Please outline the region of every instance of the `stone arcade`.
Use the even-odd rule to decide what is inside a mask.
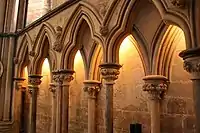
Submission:
[[[129,133],[129,128],[130,124],[138,123],[142,124],[142,133],[200,133],[200,15],[200,0],[0,0],[0,121],[0,133]]]

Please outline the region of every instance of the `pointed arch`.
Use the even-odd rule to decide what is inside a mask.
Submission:
[[[41,66],[44,59],[44,58],[48,58],[50,64],[50,68],[53,69],[57,66],[57,62],[56,55],[55,51],[52,50],[52,46],[55,34],[56,33],[54,29],[50,24],[46,23],[43,23],[36,37],[36,39],[34,45],[33,50],[35,53],[32,65],[33,71],[32,73],[37,74],[41,73]]]
[[[196,45],[199,45],[194,43],[194,38],[191,37],[194,36],[191,28],[190,23],[187,19],[187,17],[183,14],[176,11],[173,11],[167,8],[167,6],[163,6],[165,5],[161,2],[163,1],[157,0],[153,0],[154,4],[160,13],[161,16],[164,21],[170,23],[168,24],[173,24],[178,26],[184,31],[186,43],[187,48],[191,48],[196,47]]]
[[[88,73],[89,69],[88,68],[89,66],[88,61],[86,55],[86,51],[84,51],[84,47],[83,40],[84,38],[82,37],[85,32],[83,32],[87,29],[86,28],[88,29],[90,33],[89,36],[91,36],[91,32],[90,28],[85,20],[86,19],[81,19],[78,25],[77,24],[77,29],[75,33],[74,34],[74,38],[73,43],[66,48],[64,53],[65,55],[65,56],[62,61],[61,63],[64,63],[64,69],[69,69],[73,70],[74,68],[74,64],[75,54],[76,56],[78,49],[80,52],[83,60],[85,71],[85,76],[86,80],[88,77]],[[92,39],[92,38],[93,37],[89,38]]]
[[[24,76],[22,74],[22,72],[25,66],[27,66],[29,63],[29,58],[28,53],[31,51],[33,42],[32,41],[32,40],[29,34],[27,33],[25,33],[21,38],[23,39],[19,40],[17,49],[15,57],[15,64],[16,62],[15,69],[15,77],[20,77]]]
[[[61,44],[64,44],[66,37],[67,34],[72,32],[69,31],[75,31],[77,25],[79,21],[83,18],[85,19],[85,20],[88,24],[90,28],[92,35],[92,37],[96,40],[101,43],[103,42],[103,39],[99,33],[99,27],[100,27],[103,20],[98,11],[89,4],[85,2],[81,1],[82,2],[79,2],[77,6],[74,10],[74,11],[68,20],[70,21],[66,21],[64,25],[63,26],[63,31],[61,37]],[[73,36],[71,33],[68,42],[72,41],[73,37]]]
[[[176,48],[176,42],[183,38],[184,36],[184,32],[180,28],[176,26],[170,25],[167,29],[161,41],[160,40],[160,44],[155,47],[154,55],[153,56],[153,60],[154,64],[152,70],[153,70],[152,73],[158,75],[163,75],[169,78],[170,80],[171,64],[173,55]]]
[[[28,51],[31,51],[32,49],[33,42],[29,34],[26,32],[21,38],[20,36],[21,40],[18,42],[18,46],[20,46],[24,44],[25,43],[26,43],[28,47]],[[17,55],[15,56],[18,56],[19,52],[20,54],[22,50],[19,48],[17,51]]]
[[[50,43],[50,47],[52,47],[52,46],[56,32],[52,25],[47,22],[46,22],[42,24],[40,29],[36,37],[36,39],[34,43],[33,50],[38,51],[39,51],[38,48],[39,50],[41,45],[39,44],[41,43],[44,36],[48,37],[49,43]]]
[[[68,66],[65,65],[68,61],[69,55],[68,51],[72,51],[72,50],[75,45],[77,35],[80,27],[83,22],[86,22],[90,29],[91,35],[92,38],[100,44],[103,44],[103,39],[101,35],[99,33],[99,27],[101,26],[102,18],[96,10],[92,7],[84,2],[80,2],[76,8],[74,13],[71,16],[69,20],[64,26],[63,30],[61,39],[62,38],[61,43],[62,45],[65,43],[61,59],[61,68],[70,68],[73,66],[72,64]],[[80,45],[79,48],[77,49],[80,49]],[[70,37],[67,37],[68,36]],[[65,61],[65,64],[64,63]]]
[[[117,19],[116,25],[110,30],[105,42],[106,48],[105,54],[106,58],[106,62],[114,62],[118,63],[119,61],[118,57],[117,56],[117,52],[121,43],[125,37],[126,37],[131,34],[132,34],[137,42],[137,47],[142,58],[143,66],[144,64],[145,74],[151,73],[150,72],[150,67],[149,52],[147,46],[148,46],[146,41],[144,37],[137,27],[134,24],[134,17],[137,9],[137,6],[140,1],[123,1],[120,11],[119,16]],[[115,1],[116,2],[112,5],[116,8],[119,4],[120,2]],[[106,23],[108,25],[112,23],[111,19],[107,19],[107,22],[103,22]],[[110,11],[113,15],[115,11],[111,11],[111,8]]]
[[[115,60],[115,56],[113,56],[113,52],[109,49],[116,49],[115,47],[116,43],[117,45],[121,43],[126,36],[132,33],[132,23],[131,25],[127,24],[132,22],[127,22],[133,19],[130,19],[130,17],[131,12],[133,12],[135,4],[138,2],[136,1],[124,1],[124,2],[120,4],[123,5],[120,10],[121,10],[120,14],[118,15],[119,17],[117,19],[116,25],[110,30],[105,43],[106,47],[106,62],[117,62],[117,60]],[[109,18],[111,19],[104,20],[106,25],[108,25],[113,22],[112,21],[111,17]],[[110,8],[112,7],[115,8],[119,5],[120,2],[114,1],[117,2],[113,4]],[[112,15],[109,16],[112,16],[113,16],[114,13],[115,12],[110,9],[110,14],[112,11]]]

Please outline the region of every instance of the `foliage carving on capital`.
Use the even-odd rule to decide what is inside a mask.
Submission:
[[[172,5],[179,8],[184,8],[186,3],[186,1],[184,0],[169,0]]]
[[[87,86],[83,88],[84,92],[87,92],[89,97],[92,98],[96,98],[97,95],[100,90],[100,86]]]
[[[195,73],[200,72],[200,62],[195,62],[193,63],[188,61],[184,61],[184,66],[183,64],[184,70],[185,70],[190,73]]]
[[[55,41],[53,45],[53,50],[58,51],[56,52],[61,52],[62,51],[61,38],[62,31],[62,27],[58,26],[57,25],[56,30]]]
[[[108,82],[112,82],[116,80],[117,78],[118,80],[118,76],[120,73],[119,69],[121,68],[121,65],[117,64],[110,63],[107,63],[99,65],[100,69],[100,73],[101,73],[103,79],[104,79]]]
[[[143,86],[143,91],[145,91],[149,93],[150,95],[150,99],[153,100],[161,100],[163,97],[168,88],[168,84],[166,83],[161,83],[157,84],[151,83],[145,83]]]
[[[41,84],[41,80],[42,76],[38,75],[30,75],[28,79],[29,85],[33,86],[37,86]]]
[[[74,79],[73,75],[74,71],[66,70],[67,71],[63,70],[57,70],[59,71],[54,71],[53,74],[53,79],[56,83],[63,84],[64,81],[67,81],[68,83],[72,81]]]
[[[87,80],[85,81],[84,82],[84,86],[86,87],[83,88],[84,92],[87,92],[88,93],[88,97],[94,99],[95,99],[97,95],[100,91],[101,89],[101,84],[100,86],[101,83],[97,81],[91,80]]]
[[[118,75],[120,74],[119,69],[111,68],[105,68],[101,69],[101,72],[103,79],[108,80],[114,81],[114,80],[118,79]]]

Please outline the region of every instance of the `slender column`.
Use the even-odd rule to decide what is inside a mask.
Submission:
[[[100,90],[100,83],[99,81],[91,80],[86,80],[85,82],[84,80],[84,85],[85,87],[83,88],[86,93],[87,91],[88,97],[88,133],[96,133],[96,99],[97,95]]]
[[[23,109],[22,107],[23,103],[22,99],[23,101],[22,97],[23,93],[24,92],[26,88],[24,86],[23,88],[23,83],[25,79],[23,78],[14,78],[16,84],[15,89],[16,90],[15,93],[15,102],[16,100],[15,104],[16,110],[15,116],[15,120],[19,122],[18,125],[19,123],[18,127],[17,127],[20,132],[23,132],[24,130],[24,123],[23,119],[24,121],[23,113]]]
[[[112,63],[104,63],[106,64],[102,64],[98,67],[100,67],[100,71],[103,79],[104,79],[104,86],[106,90],[106,110],[105,114],[106,124],[106,133],[113,133],[113,90],[114,84],[115,82],[113,81],[117,80],[119,73],[120,73],[119,70],[121,67],[121,65]]]
[[[36,133],[36,120],[37,104],[37,96],[39,88],[40,83],[41,85],[41,80],[39,80],[43,77],[39,75],[30,75],[28,80],[29,84],[28,86],[29,88],[29,92],[31,96],[30,101],[31,99],[30,106],[30,118],[29,127],[30,125],[29,129],[29,133]]]
[[[52,101],[52,126],[51,133],[56,133],[56,86],[53,82],[52,84],[51,82],[49,90],[51,91],[53,96]]]
[[[23,29],[25,26],[26,19],[25,21],[26,17],[26,13],[27,9],[26,10],[28,2],[27,0],[19,0],[18,13],[17,21],[17,25],[16,29]]]
[[[195,49],[191,49],[183,51],[178,55],[183,58],[184,62],[184,68],[187,72],[191,74],[191,79],[193,83],[193,90],[194,106],[196,118],[196,129],[197,133],[200,133],[200,48],[193,48]]]
[[[168,79],[166,77],[159,75],[148,75],[150,76],[146,76],[143,80],[145,81],[144,87],[143,85],[143,90],[148,92],[150,101],[151,109],[151,133],[160,133],[160,102],[162,99],[164,95],[168,88]]]
[[[57,110],[56,127],[56,133],[67,133],[68,131],[68,123],[69,105],[69,90],[70,82],[73,80],[73,76],[72,76],[74,72],[73,70],[65,70],[61,69],[63,70],[58,70],[53,72],[53,79],[56,83],[58,87],[56,88],[58,88],[56,94],[57,92]]]

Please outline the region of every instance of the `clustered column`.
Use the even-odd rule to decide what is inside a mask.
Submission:
[[[56,113],[57,115],[56,110],[56,84],[52,83],[50,85],[49,91],[50,90],[51,93],[52,91],[52,97],[53,95],[52,100],[52,124],[51,133],[56,133]]]
[[[37,104],[37,96],[39,88],[40,83],[41,85],[41,80],[42,76],[38,75],[30,75],[28,80],[29,84],[28,86],[29,90],[29,92],[31,96],[30,101],[31,99],[30,106],[30,116],[29,127],[30,125],[29,129],[29,133],[36,133],[36,120]]]
[[[96,133],[96,118],[95,120],[96,116],[96,99],[97,95],[100,90],[100,82],[98,81],[91,80],[87,80],[85,81],[84,82],[84,91],[88,93],[88,133]]]
[[[69,89],[70,83],[73,79],[73,76],[72,76],[74,72],[73,70],[67,70],[61,69],[63,70],[59,70],[52,72],[53,74],[53,79],[57,87],[56,88],[56,93],[57,107],[56,128],[56,133],[67,133],[68,131],[68,121],[69,103]]]
[[[150,76],[146,76],[143,80],[145,81],[144,87],[143,85],[143,90],[147,92],[148,92],[150,101],[151,111],[151,133],[160,133],[160,101],[163,99],[164,95],[168,88],[168,79],[166,77],[159,75],[148,75]]]
[[[187,50],[181,52],[180,55],[184,60],[184,69],[191,74],[191,79],[193,83],[193,92],[194,102],[194,106],[196,118],[196,127],[197,133],[200,133],[200,48],[196,48]]]
[[[106,121],[106,133],[113,133],[113,90],[115,82],[118,78],[119,72],[120,74],[119,70],[121,67],[121,65],[112,63],[107,63],[99,65],[101,74],[103,79],[104,79],[104,86],[106,90],[106,110],[105,114],[106,116],[105,115]]]

